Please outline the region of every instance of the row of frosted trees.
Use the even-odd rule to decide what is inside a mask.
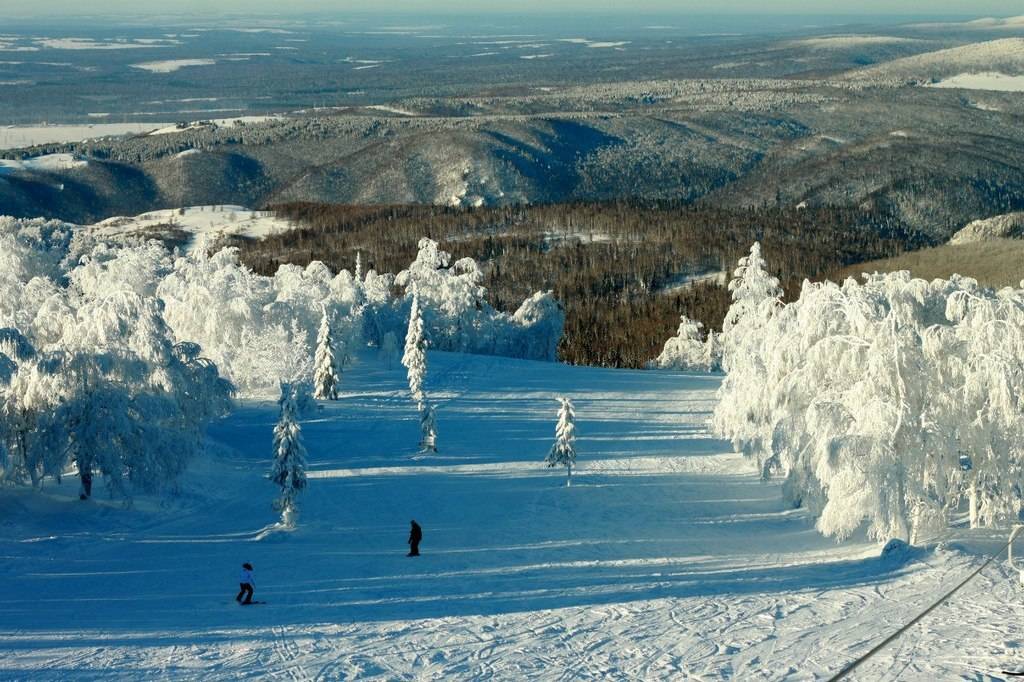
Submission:
[[[942,532],[957,514],[964,513],[972,526],[992,526],[1018,519],[1024,494],[1024,286],[993,291],[964,276],[926,282],[904,272],[866,275],[862,281],[805,282],[797,300],[783,304],[778,281],[769,274],[757,243],[742,261],[730,286],[734,300],[721,336],[725,376],[713,422],[716,430],[757,463],[763,477],[784,477],[784,494],[793,504],[810,509],[822,534],[844,539],[866,522],[869,535],[882,541],[893,537],[919,543]]]
[[[425,238],[416,262],[399,276],[342,272],[335,276],[317,262],[305,268],[283,265],[274,277],[260,277],[240,265],[233,249],[209,256],[199,248],[189,255],[172,254],[155,241],[109,244],[59,221],[0,219],[0,481],[38,485],[47,477],[77,473],[87,489],[93,473],[101,474],[111,491],[128,499],[134,491],[171,487],[201,444],[206,424],[230,410],[233,394],[260,395],[281,382],[315,391],[320,398],[336,398],[344,365],[368,341],[384,353],[397,353],[397,337],[404,334],[414,304],[419,322],[434,348],[496,352],[553,360],[565,317],[549,293],[530,297],[515,314],[499,313],[486,304],[476,263],[465,259],[448,268],[450,257]],[[424,398],[420,402],[425,446],[433,449],[436,432],[432,409]],[[393,294],[396,283],[405,287],[404,295]]]
[[[57,222],[0,220],[0,481],[40,486],[45,478],[76,474],[82,479],[82,498],[90,496],[92,476],[101,474],[110,492],[129,500],[135,491],[155,491],[172,484],[194,454],[201,449],[206,424],[229,411],[234,388],[194,343],[177,339],[165,322],[163,302],[142,292],[139,278],[128,277],[119,282],[94,277],[94,260],[71,266],[76,254],[70,232]],[[95,249],[98,259],[107,256],[103,248]],[[144,279],[146,271],[127,273]]]

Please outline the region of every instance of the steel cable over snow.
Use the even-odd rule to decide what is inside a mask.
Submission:
[[[936,608],[951,597],[975,577],[1005,551],[1011,545],[1020,529],[1019,527],[1012,532],[1008,541],[988,557],[984,563],[953,588],[910,621],[901,627],[863,655],[853,661],[833,676],[829,678],[828,682],[836,682],[845,678],[862,664],[868,660],[909,629],[920,621]]]

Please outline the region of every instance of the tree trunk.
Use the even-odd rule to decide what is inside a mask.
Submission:
[[[969,516],[970,528],[978,528],[978,495],[976,478],[972,473],[972,479],[969,488]]]
[[[567,466],[567,487],[571,487],[572,468],[571,466]]]

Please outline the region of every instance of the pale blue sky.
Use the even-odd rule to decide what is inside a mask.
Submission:
[[[473,14],[489,12],[512,13],[552,12],[627,13],[693,13],[706,15],[732,13],[861,14],[1006,16],[1024,14],[1024,5],[1018,0],[846,0],[839,2],[831,0],[720,0],[712,4],[695,0],[512,0],[505,2],[496,0],[165,0],[0,0],[0,16],[47,16],[58,19],[62,15],[104,14],[253,12],[258,13],[340,12],[379,13],[405,12],[420,14],[455,12]]]

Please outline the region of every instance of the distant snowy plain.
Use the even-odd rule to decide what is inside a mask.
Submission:
[[[367,354],[343,375],[342,397],[303,421],[310,473],[297,531],[271,533],[273,487],[265,478],[276,411],[274,402],[249,401],[210,431],[210,455],[194,465],[175,498],[137,500],[131,510],[103,497],[80,503],[75,482],[51,483],[41,493],[5,490],[0,502],[0,679],[542,679],[823,680],[916,614],[973,569],[1005,536],[958,532],[955,541],[882,560],[878,546],[860,537],[840,545],[817,534],[804,512],[784,507],[777,483],[761,483],[747,462],[707,431],[719,377],[671,372],[620,371],[431,352],[427,389],[438,404],[440,454],[417,458],[418,423],[401,366]],[[1015,573],[1001,560],[853,675],[858,680],[995,680],[1007,669],[1024,668],[1024,592]],[[552,439],[557,395],[571,395],[577,407],[579,468],[569,489],[563,473],[541,464]],[[256,567],[256,596],[268,604],[244,608],[234,604],[237,569],[244,560]],[[405,558],[405,540],[412,517],[425,528],[422,558]]]

